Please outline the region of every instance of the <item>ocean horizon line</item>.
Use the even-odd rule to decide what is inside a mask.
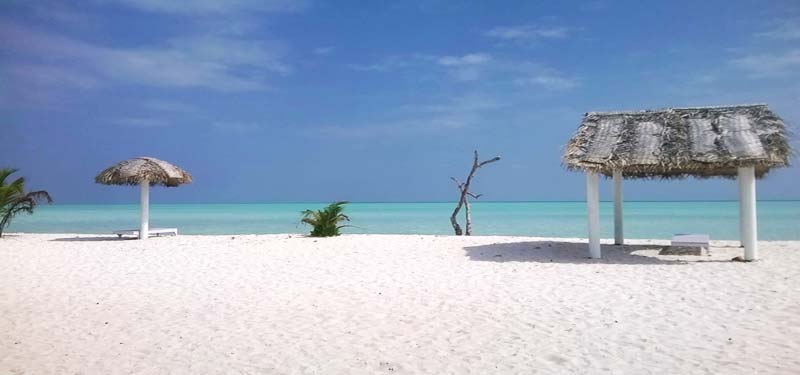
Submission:
[[[161,203],[151,205],[151,222],[154,227],[179,227],[182,234],[281,233],[291,233],[305,230],[299,224],[301,212],[306,209],[319,209],[330,202],[303,202],[221,203]],[[663,238],[671,233],[707,233],[717,239],[735,239],[739,237],[739,202],[732,200],[709,201],[629,201],[625,203],[626,235],[632,238]],[[472,212],[475,234],[508,235],[520,235],[544,237],[580,237],[586,234],[587,207],[585,201],[476,201]],[[454,233],[449,219],[455,205],[454,201],[422,202],[355,202],[346,209],[353,226],[346,231],[353,233],[440,234]],[[75,204],[60,204],[39,207],[35,215],[22,215],[9,227],[8,232],[77,233],[101,233],[132,227],[139,220],[139,201],[125,203]],[[796,227],[800,219],[800,201],[759,201],[758,209],[759,239],[788,240],[800,240]],[[601,204],[601,236],[612,236],[612,203],[604,200]]]
[[[256,202],[165,202],[151,203],[151,205],[189,205],[193,204],[202,205],[237,205],[260,204],[328,204],[335,201],[278,201]],[[471,202],[471,204],[494,203],[585,203],[585,200],[486,200]],[[739,202],[735,199],[728,199],[726,200],[624,200],[624,203],[690,203],[695,202],[699,203],[720,202]],[[346,201],[352,204],[416,204],[449,203],[458,203],[454,200],[448,200],[446,201]],[[54,202],[49,206],[88,205],[139,205],[138,201],[129,203],[115,202],[111,203],[105,202],[65,203]],[[800,199],[759,199],[758,202],[798,202]],[[600,200],[600,202],[607,203],[613,203],[613,200]]]

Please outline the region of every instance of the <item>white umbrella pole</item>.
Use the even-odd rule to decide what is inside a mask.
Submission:
[[[756,183],[754,167],[738,167],[738,178],[740,181],[740,228],[743,232],[741,235],[742,239],[741,241],[744,248],[744,260],[749,261],[758,259],[757,226],[756,197]]]
[[[599,180],[597,172],[587,171],[586,173],[587,187],[587,203],[589,242],[589,249],[590,257],[596,259],[601,258],[600,233],[600,222],[599,218],[600,214],[599,205]]]
[[[141,189],[140,201],[141,209],[140,224],[139,239],[147,239],[149,235],[149,181],[145,180],[140,183]]]
[[[621,170],[614,170],[613,173],[614,197],[614,240],[615,245],[624,245],[623,226],[623,204],[622,181],[622,174]]]

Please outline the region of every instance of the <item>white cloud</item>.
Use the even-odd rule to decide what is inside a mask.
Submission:
[[[445,56],[437,58],[436,61],[439,65],[446,66],[453,66],[457,67],[461,66],[478,65],[487,63],[491,60],[491,56],[487,54],[481,53],[473,53],[460,56]]]
[[[372,125],[355,125],[341,126],[337,125],[329,126],[324,126],[316,128],[310,134],[325,136],[331,136],[341,138],[360,138],[387,137],[436,133],[442,131],[463,128],[466,123],[472,122],[470,116],[460,115],[462,116],[450,116],[434,117],[423,119],[390,121],[377,123]]]
[[[6,82],[13,82],[22,83],[35,86],[49,86],[54,85],[82,89],[91,89],[99,86],[98,80],[91,76],[85,75],[65,67],[53,66],[37,64],[15,64],[3,68],[3,74],[6,78]]]
[[[689,80],[689,84],[696,84],[698,85],[709,84],[717,82],[720,78],[713,74],[701,74]]]
[[[151,128],[164,127],[170,125],[166,120],[158,118],[136,117],[132,117],[130,118],[124,118],[113,120],[112,123],[119,125],[128,127],[143,128]]]
[[[502,107],[500,103],[488,96],[480,94],[473,94],[444,99],[435,104],[413,105],[398,106],[399,112],[393,112],[386,118],[377,118],[362,124],[349,124],[345,126],[338,125],[317,127],[306,134],[317,136],[331,136],[343,138],[362,138],[404,136],[412,136],[422,134],[438,134],[458,129],[466,129],[476,127],[485,122],[487,117],[492,110]]]
[[[179,0],[99,0],[102,2],[112,2],[121,4],[144,11],[177,14],[195,15],[202,14],[223,14],[253,12],[277,12],[296,11],[304,9],[308,5],[308,1],[304,0],[193,0],[191,1]]]
[[[285,54],[285,49],[281,43],[238,39],[225,37],[211,36],[202,36],[198,37],[178,38],[170,40],[165,48],[154,48],[149,51],[156,54],[171,55],[178,55],[175,57],[203,61],[212,64],[219,64],[225,67],[245,66],[252,67],[258,67],[262,69],[283,74],[291,73],[292,69],[280,60]]]
[[[75,12],[70,9],[64,4],[57,2],[30,2],[24,4],[31,6],[32,13],[35,17],[50,21],[62,23],[70,26],[71,27],[83,27],[97,23],[97,19],[91,15]]]
[[[386,72],[393,71],[411,66],[413,64],[418,62],[416,58],[412,57],[408,58],[404,58],[397,56],[390,56],[385,58],[379,62],[370,64],[352,64],[348,65],[351,69],[359,71]]]
[[[751,78],[777,77],[800,72],[800,49],[794,49],[779,53],[769,53],[750,55],[738,58],[732,60],[732,64],[744,70],[748,71]]]
[[[435,59],[436,63],[441,66],[446,68],[449,75],[459,81],[474,81],[481,78],[487,68],[486,66],[492,59],[490,55],[483,53],[472,53],[461,56],[443,56]]]
[[[430,69],[432,65],[438,68],[457,81],[473,81],[479,79],[487,69],[490,69],[492,58],[489,54],[483,53],[471,53],[457,56],[450,55],[438,56],[422,54],[414,54],[406,56],[390,56],[377,63],[369,64],[352,64],[348,66],[352,69],[362,71],[387,72],[413,68],[426,68]]]
[[[193,113],[198,111],[197,107],[184,103],[175,101],[165,100],[148,100],[142,103],[142,105],[145,109],[155,111],[163,112],[186,113]]]
[[[775,39],[792,40],[800,39],[800,17],[795,19],[782,20],[776,23],[774,28],[768,31],[755,34],[758,36],[771,38]]]
[[[318,47],[313,49],[313,53],[317,55],[323,56],[332,54],[334,52],[335,48],[334,46],[326,46],[322,47]]]
[[[534,62],[524,61],[507,61],[502,68],[512,77],[512,82],[516,85],[522,87],[535,87],[542,91],[559,92],[569,90],[577,87],[581,85],[580,79],[574,76],[553,67]]]
[[[602,0],[597,0],[595,1],[590,1],[582,4],[579,8],[584,11],[598,11],[606,9],[610,6],[609,5],[606,1]]]
[[[485,36],[502,40],[515,41],[539,39],[555,39],[566,38],[571,30],[565,27],[539,27],[532,25],[519,25],[517,26],[496,27],[484,33]]]
[[[257,123],[251,122],[225,121],[213,123],[213,127],[219,130],[227,132],[243,134],[250,133],[257,131],[260,127]]]
[[[538,86],[544,89],[558,91],[571,89],[579,86],[579,80],[552,73],[541,73],[528,77],[520,78],[514,81],[522,85]]]
[[[535,85],[550,91],[561,91],[570,89],[580,85],[579,80],[555,69],[536,63],[505,58],[496,58],[489,54],[476,52],[463,55],[443,55],[443,56],[416,54],[402,57],[396,56],[389,57],[378,63],[367,65],[349,65],[353,70],[384,72],[396,71],[403,69],[415,69],[421,72],[427,69],[439,74],[443,74],[453,80],[460,82],[474,82],[489,78],[494,85],[510,84],[523,85]]]
[[[284,50],[280,43],[248,40],[227,37],[207,36],[176,38],[157,45],[126,48],[119,48],[97,45],[61,36],[36,32],[14,24],[0,23],[0,47],[12,52],[17,65],[34,64],[30,61],[48,61],[51,67],[59,67],[68,75],[90,77],[97,82],[107,83],[111,82],[137,84],[158,87],[199,87],[222,91],[238,91],[264,89],[268,76],[288,74],[293,69],[283,62]]]
[[[403,113],[410,114],[448,114],[472,112],[481,112],[500,108],[504,105],[494,98],[485,94],[478,94],[474,93],[453,97],[449,97],[436,104],[432,104],[418,105],[420,104],[402,106]]]

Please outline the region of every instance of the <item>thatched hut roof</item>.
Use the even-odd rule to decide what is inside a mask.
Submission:
[[[192,176],[184,170],[176,166],[165,161],[150,157],[138,157],[120,162],[106,169],[98,174],[95,179],[96,183],[111,185],[138,185],[145,180],[149,181],[149,185],[162,185],[171,187],[192,182]]]
[[[568,170],[595,171],[610,176],[615,169],[621,170],[625,178],[682,178],[687,176],[708,177],[716,176],[729,177],[736,176],[738,167],[753,166],[758,177],[762,176],[772,168],[787,166],[791,154],[786,127],[783,121],[764,104],[719,107],[677,108],[631,112],[591,112],[586,114],[579,128],[567,145],[562,161]]]

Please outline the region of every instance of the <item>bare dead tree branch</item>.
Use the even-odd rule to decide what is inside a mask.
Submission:
[[[473,164],[467,179],[463,183],[454,177],[450,178],[456,183],[460,193],[460,198],[450,218],[451,224],[456,235],[471,235],[472,231],[471,212],[470,206],[468,198],[471,197],[475,199],[481,198],[482,194],[473,194],[470,190],[470,185],[475,174],[478,169],[488,164],[499,161],[501,159],[499,156],[480,162],[477,150],[474,153]],[[457,216],[463,206],[465,210],[466,229],[464,233],[457,220]]]

